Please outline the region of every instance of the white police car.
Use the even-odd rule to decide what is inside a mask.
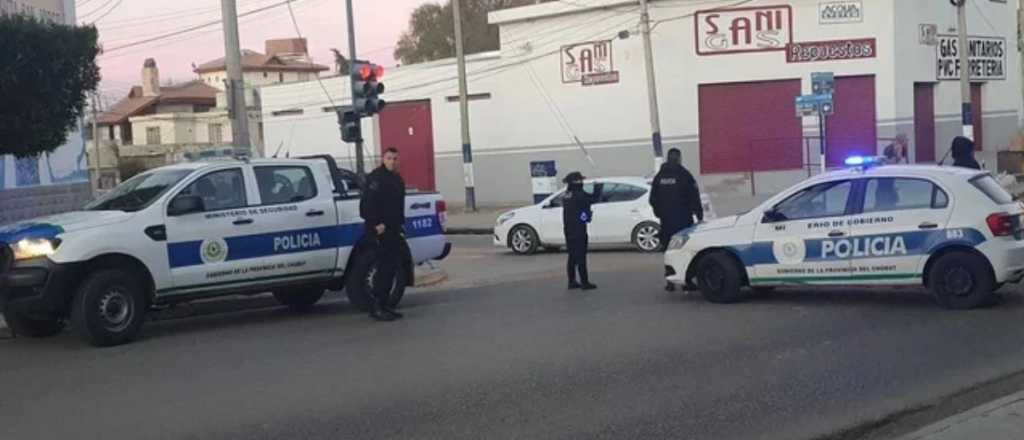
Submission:
[[[373,244],[363,238],[363,226],[359,214],[359,188],[352,173],[337,168],[330,156],[315,160],[273,159],[186,163],[151,170],[130,179],[78,211],[0,227],[0,307],[10,328],[23,336],[42,337],[58,334],[69,319],[77,332],[95,345],[115,345],[133,340],[151,307],[233,294],[252,294],[271,291],[282,304],[302,310],[320,300],[326,289],[345,289],[353,305],[365,308],[376,262]],[[446,206],[437,193],[417,193],[406,196],[406,233],[409,246],[390,298],[395,306],[413,280],[413,266],[426,260],[444,258],[451,249],[443,234]]]
[[[854,167],[813,177],[781,193],[747,213],[706,222],[674,236],[665,257],[669,282],[699,289],[708,301],[727,303],[744,299],[743,289],[792,285],[924,285],[930,289],[941,306],[965,310],[988,303],[1000,285],[1020,281],[1024,275],[1024,239],[1022,232],[1022,206],[987,172],[955,167],[877,165],[881,161],[874,158],[852,158],[846,162]]]

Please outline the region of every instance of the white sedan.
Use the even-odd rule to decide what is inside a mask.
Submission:
[[[584,190],[593,194],[595,182],[603,184],[604,189],[600,200],[593,205],[594,218],[589,227],[590,242],[594,244],[609,245],[631,244],[641,251],[648,252],[658,251],[660,244],[659,236],[660,226],[648,201],[648,193],[650,189],[650,180],[642,177],[611,177],[585,180]],[[542,249],[556,249],[566,244],[563,232],[562,203],[564,188],[539,203],[507,212],[499,216],[494,231],[494,245],[507,248],[518,254],[530,254]],[[706,220],[715,216],[709,199],[705,193],[701,197]]]

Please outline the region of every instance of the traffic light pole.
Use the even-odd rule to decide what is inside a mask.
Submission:
[[[353,66],[356,59],[356,49],[354,23],[354,18],[352,0],[346,0],[348,36],[350,59]],[[365,175],[365,168],[363,150],[363,142],[361,136],[355,141],[356,155],[356,173],[361,183]],[[356,91],[352,90],[352,105],[353,111],[356,107]]]
[[[663,161],[663,149],[655,77],[652,46],[651,41],[650,19],[648,7],[648,0],[640,0],[642,36],[644,51],[648,94],[650,122],[652,133],[652,141],[655,159],[655,172]]]
[[[454,18],[454,32],[458,70],[459,86],[460,118],[465,188],[465,211],[470,212],[476,212],[476,206],[474,174],[469,122],[468,99],[465,58],[461,20],[461,9],[459,0],[452,0],[452,6]]]

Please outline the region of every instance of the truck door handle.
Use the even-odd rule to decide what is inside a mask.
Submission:
[[[841,231],[832,231],[827,235],[830,237],[842,237],[846,235],[846,233]]]
[[[928,222],[924,222],[919,225],[919,229],[934,229],[938,228],[938,225],[934,223]]]
[[[325,214],[325,212],[321,210],[311,210],[306,213],[307,218],[308,217],[312,217],[321,216]]]
[[[242,225],[246,225],[254,223],[254,219],[244,218],[239,218],[241,219],[237,219],[232,223],[235,225],[241,226]]]

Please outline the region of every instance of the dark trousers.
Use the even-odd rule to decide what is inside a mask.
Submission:
[[[589,283],[589,276],[587,266],[588,236],[585,235],[580,237],[567,238],[567,247],[568,251],[567,270],[568,281],[572,283],[577,281],[577,271],[579,275],[579,281],[584,284]]]
[[[377,251],[377,269],[373,281],[373,295],[379,305],[383,306],[387,306],[395,281],[397,272],[401,264],[401,260],[402,238],[398,231],[389,229],[377,237],[378,246]]]
[[[659,239],[661,252],[665,252],[673,236],[680,231],[690,227],[694,224],[692,219],[688,220],[665,218],[660,220],[660,228]]]

